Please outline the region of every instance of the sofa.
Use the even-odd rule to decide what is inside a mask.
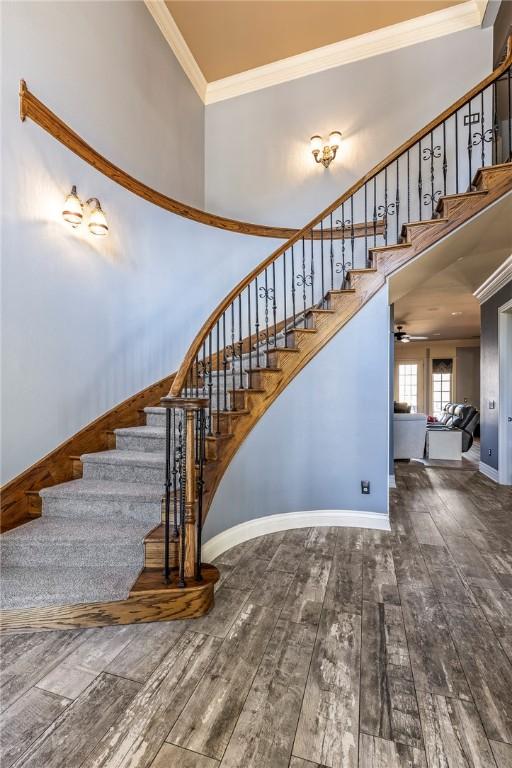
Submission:
[[[419,459],[423,458],[425,446],[427,423],[427,418],[425,414],[407,413],[395,413],[393,417],[393,427],[394,459],[404,459],[409,460],[415,458]]]
[[[428,425],[428,430],[444,427],[462,430],[462,451],[465,452],[471,448],[476,430],[479,425],[480,414],[474,406],[466,404],[447,403],[444,407],[442,415],[438,423]]]

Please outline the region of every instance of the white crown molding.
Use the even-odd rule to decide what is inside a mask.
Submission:
[[[451,7],[309,51],[208,83],[166,5],[164,0],[144,0],[147,7],[204,104],[208,105],[367,58],[396,50],[481,25],[488,0],[470,0]]]
[[[479,463],[479,471],[484,475],[493,481],[497,483],[499,482],[498,471],[494,468],[481,461]]]
[[[491,274],[473,294],[480,304],[484,303],[495,294],[512,279],[512,254]]]
[[[469,0],[463,3],[413,19],[409,20],[329,45],[318,48],[228,77],[208,83],[206,91],[206,101],[207,105],[252,92],[367,58],[396,50],[480,25],[482,21],[480,0]]]
[[[207,87],[207,82],[204,76],[177,25],[163,0],[144,0],[146,6],[189,79],[204,104],[205,102]]]
[[[295,512],[272,515],[250,520],[232,527],[211,538],[202,546],[202,557],[205,562],[210,562],[227,550],[246,541],[271,533],[298,528],[323,527],[357,527],[389,531],[390,527],[389,518],[387,514],[371,512],[362,512],[346,510],[320,510],[316,511]]]

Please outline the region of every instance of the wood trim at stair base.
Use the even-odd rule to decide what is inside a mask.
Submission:
[[[175,376],[174,373],[150,385],[111,409],[78,432],[15,478],[4,485],[1,491],[0,522],[0,531],[4,532],[40,515],[41,505],[38,493],[41,489],[75,479],[77,475],[76,457],[88,453],[105,450],[110,447],[109,432],[116,428],[141,425],[144,420],[143,407],[158,405],[161,398],[167,394]]]
[[[213,560],[229,549],[241,543],[267,534],[299,528],[322,527],[354,527],[390,531],[389,514],[364,511],[342,510],[314,510],[316,511],[293,512],[271,515],[246,521],[230,528],[213,537],[203,545],[203,555],[209,560]]]
[[[214,585],[220,576],[218,570],[215,566],[203,564],[204,583],[195,582],[193,586],[181,589],[177,587],[166,587],[157,583],[162,576],[143,573],[132,589],[138,592],[121,601],[21,609],[0,612],[0,632],[9,633],[74,629],[197,618],[207,613],[214,605]],[[140,582],[144,577],[152,588],[145,590],[140,588]]]

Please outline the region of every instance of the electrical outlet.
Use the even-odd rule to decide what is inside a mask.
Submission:
[[[369,495],[370,493],[370,481],[361,481],[361,493],[365,495]]]
[[[488,449],[488,455],[491,456],[492,456],[492,449]]]

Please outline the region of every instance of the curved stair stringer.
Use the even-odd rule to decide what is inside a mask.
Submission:
[[[474,191],[441,197],[436,208],[439,218],[404,224],[401,243],[369,249],[370,268],[349,270],[348,275],[349,288],[327,292],[328,309],[310,309],[306,314],[310,328],[295,328],[286,334],[286,348],[272,348],[268,353],[268,368],[259,369],[252,374],[253,388],[235,390],[237,411],[226,414],[226,433],[209,438],[209,459],[206,465],[204,507],[205,518],[224,474],[241,445],[262,416],[293,379],[382,287],[389,276],[459,228],[512,189],[512,162],[477,170],[473,183]],[[153,544],[161,538],[155,529],[152,538]]]

